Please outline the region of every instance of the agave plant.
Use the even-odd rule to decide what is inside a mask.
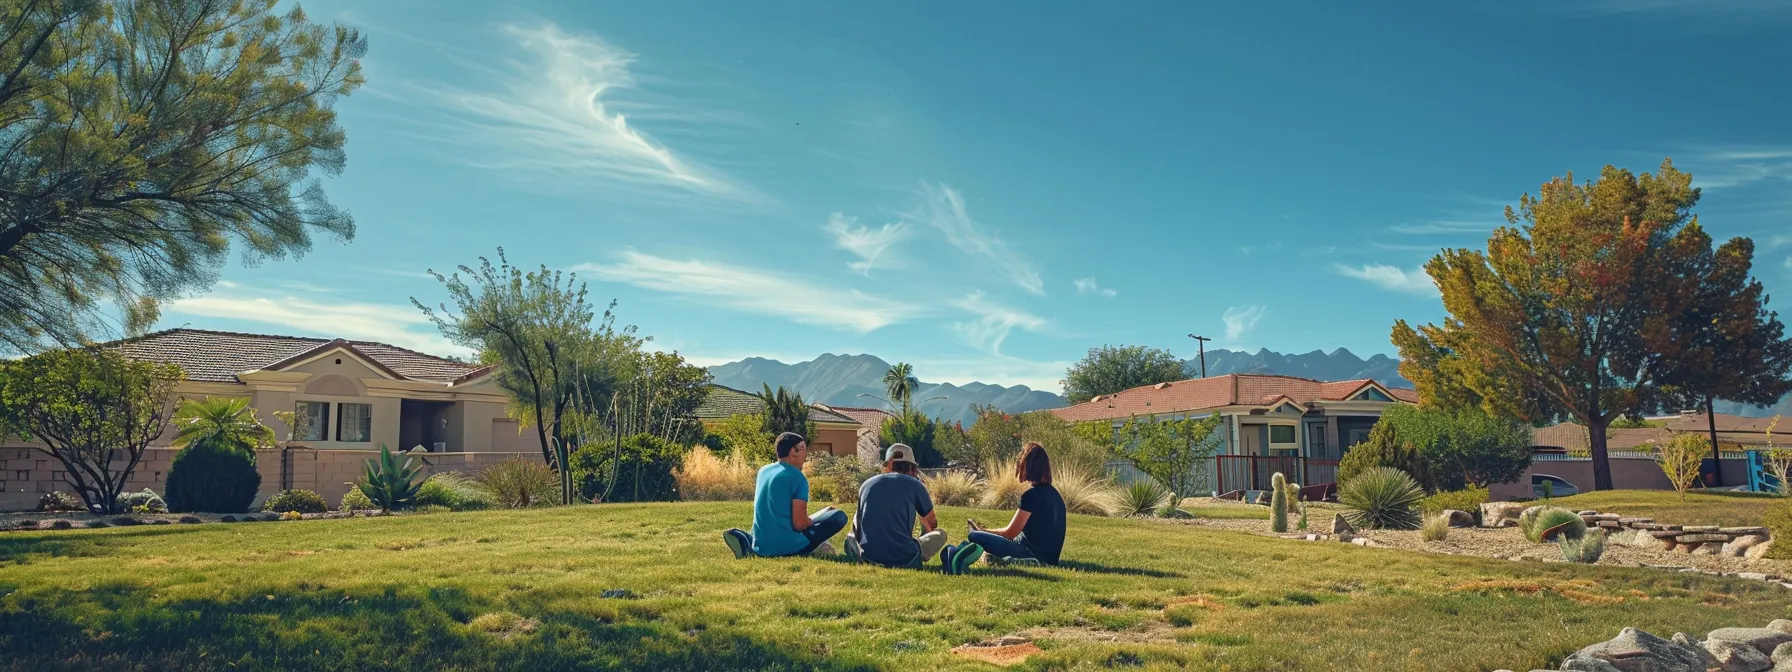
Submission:
[[[1349,522],[1360,529],[1414,529],[1420,527],[1420,517],[1417,507],[1425,495],[1423,490],[1411,476],[1398,469],[1390,467],[1378,467],[1360,473],[1340,486],[1339,501],[1347,510],[1346,517]]]
[[[419,477],[421,469],[413,466],[413,460],[407,457],[402,466],[386,445],[382,444],[379,460],[367,460],[364,475],[356,487],[373,503],[386,512],[410,506],[423,484]]]
[[[1157,481],[1148,477],[1141,477],[1117,491],[1112,508],[1118,516],[1135,516],[1146,517],[1155,515],[1172,501],[1172,495],[1168,489]]]

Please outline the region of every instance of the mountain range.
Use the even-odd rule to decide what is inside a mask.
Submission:
[[[774,389],[783,386],[802,395],[805,400],[836,406],[882,407],[885,390],[881,379],[891,364],[877,356],[824,354],[813,360],[793,364],[757,357],[709,367],[716,384],[755,393],[767,385]],[[1206,353],[1207,376],[1237,373],[1278,374],[1325,380],[1372,378],[1391,387],[1412,386],[1397,374],[1398,360],[1379,354],[1364,359],[1341,347],[1329,353],[1317,350],[1303,354],[1283,354],[1263,349],[1254,353],[1217,349]],[[1034,390],[1024,385],[1004,386],[975,382],[963,385],[923,382],[913,395],[922,411],[934,417],[970,423],[974,421],[973,405],[990,405],[1013,413],[1062,407],[1066,400],[1054,391]],[[1185,373],[1190,377],[1200,376],[1200,361],[1190,360],[1184,362]]]

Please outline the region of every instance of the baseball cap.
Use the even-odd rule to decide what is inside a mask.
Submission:
[[[912,448],[902,443],[895,443],[888,448],[885,454],[885,462],[907,462],[911,464],[918,464],[914,457],[914,452]]]

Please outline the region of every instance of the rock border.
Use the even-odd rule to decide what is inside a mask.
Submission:
[[[1721,670],[1725,672],[1792,672],[1792,620],[1778,619],[1761,628],[1721,628],[1712,631],[1700,642],[1683,633],[1677,633],[1666,639],[1635,628],[1625,627],[1615,638],[1588,646],[1568,656],[1558,668],[1559,672],[1610,672],[1614,670],[1650,670],[1700,672],[1707,670]]]

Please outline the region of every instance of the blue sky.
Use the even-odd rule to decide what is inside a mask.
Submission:
[[[1439,320],[1442,304],[1418,267],[1441,247],[1481,247],[1507,204],[1565,170],[1590,178],[1606,163],[1650,171],[1669,155],[1705,189],[1701,220],[1716,236],[1752,235],[1760,247],[1756,272],[1779,297],[1792,296],[1792,70],[1783,37],[1792,27],[1792,4],[1772,0],[1338,3],[848,3],[339,1],[304,3],[312,17],[355,25],[370,36],[366,87],[338,105],[348,136],[349,169],[326,185],[332,200],[354,213],[360,230],[350,245],[322,239],[307,257],[227,269],[215,289],[172,304],[161,324],[381,340],[430,351],[452,352],[408,301],[444,298],[425,269],[448,270],[504,247],[514,262],[572,270],[661,346],[708,365],[755,354],[794,362],[832,351],[911,361],[924,381],[1020,383],[1055,391],[1065,366],[1093,345],[1148,344],[1193,357],[1190,331],[1215,338],[1210,347],[1393,354],[1386,336],[1394,319]]]

